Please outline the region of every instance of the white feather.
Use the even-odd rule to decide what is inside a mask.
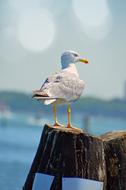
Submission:
[[[44,104],[47,105],[51,104],[56,101],[56,99],[52,99],[50,100],[44,100]]]

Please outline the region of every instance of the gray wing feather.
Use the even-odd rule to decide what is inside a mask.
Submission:
[[[80,80],[79,77],[78,77],[74,74],[66,72],[61,72],[56,74],[55,74],[47,78],[43,85],[42,86],[40,90],[43,91],[49,95],[50,97],[58,99],[63,99],[69,101],[73,101],[79,98],[84,88],[84,81]]]

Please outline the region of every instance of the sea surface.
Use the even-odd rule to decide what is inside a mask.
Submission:
[[[52,116],[44,117],[35,117],[31,114],[16,114],[11,112],[4,114],[0,114],[0,190],[21,190],[26,178],[28,173],[38,146],[43,127],[45,123],[52,123]],[[95,135],[99,135],[109,131],[122,130],[126,130],[126,120],[116,118],[92,117],[84,117],[80,114],[73,114],[72,121],[75,126],[79,126],[80,128],[88,130],[88,132]],[[61,123],[65,123],[68,121],[60,116],[59,116]]]

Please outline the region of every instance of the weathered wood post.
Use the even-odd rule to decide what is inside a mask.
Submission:
[[[32,190],[33,184],[35,177],[35,173],[40,173],[47,174],[51,176],[55,176],[51,186],[50,190],[62,190],[62,177],[73,177],[90,179],[104,182],[104,190],[126,190],[126,132],[121,131],[108,133],[103,135],[99,137],[95,137],[83,132],[80,130],[74,130],[63,127],[57,127],[45,125],[41,138],[37,152],[32,165],[31,169],[24,185],[23,190]]]
[[[62,177],[73,177],[90,179],[99,181],[104,182],[104,189],[106,184],[106,173],[105,160],[104,153],[103,142],[101,138],[92,136],[85,133],[80,130],[74,130],[63,127],[57,127],[45,125],[40,142],[37,152],[30,171],[25,183],[23,190],[32,190],[34,179],[36,173],[41,173],[55,176],[50,190],[62,190]]]
[[[105,159],[106,165],[106,169],[107,181],[106,190],[126,190],[126,132],[122,131],[117,131],[119,132],[111,132],[101,136],[102,139],[104,144]]]

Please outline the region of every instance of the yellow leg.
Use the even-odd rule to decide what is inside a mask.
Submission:
[[[57,115],[57,111],[56,102],[54,102],[53,107],[54,119],[54,123],[55,121],[54,126],[60,126],[62,125],[58,123]]]
[[[68,121],[67,128],[71,128],[72,129],[80,132],[81,130],[77,128],[72,126],[71,123],[71,111],[70,104],[68,104],[67,112],[68,114]]]
[[[69,128],[73,127],[71,125],[71,111],[70,104],[68,104],[67,112],[68,114],[68,123],[67,127]]]

